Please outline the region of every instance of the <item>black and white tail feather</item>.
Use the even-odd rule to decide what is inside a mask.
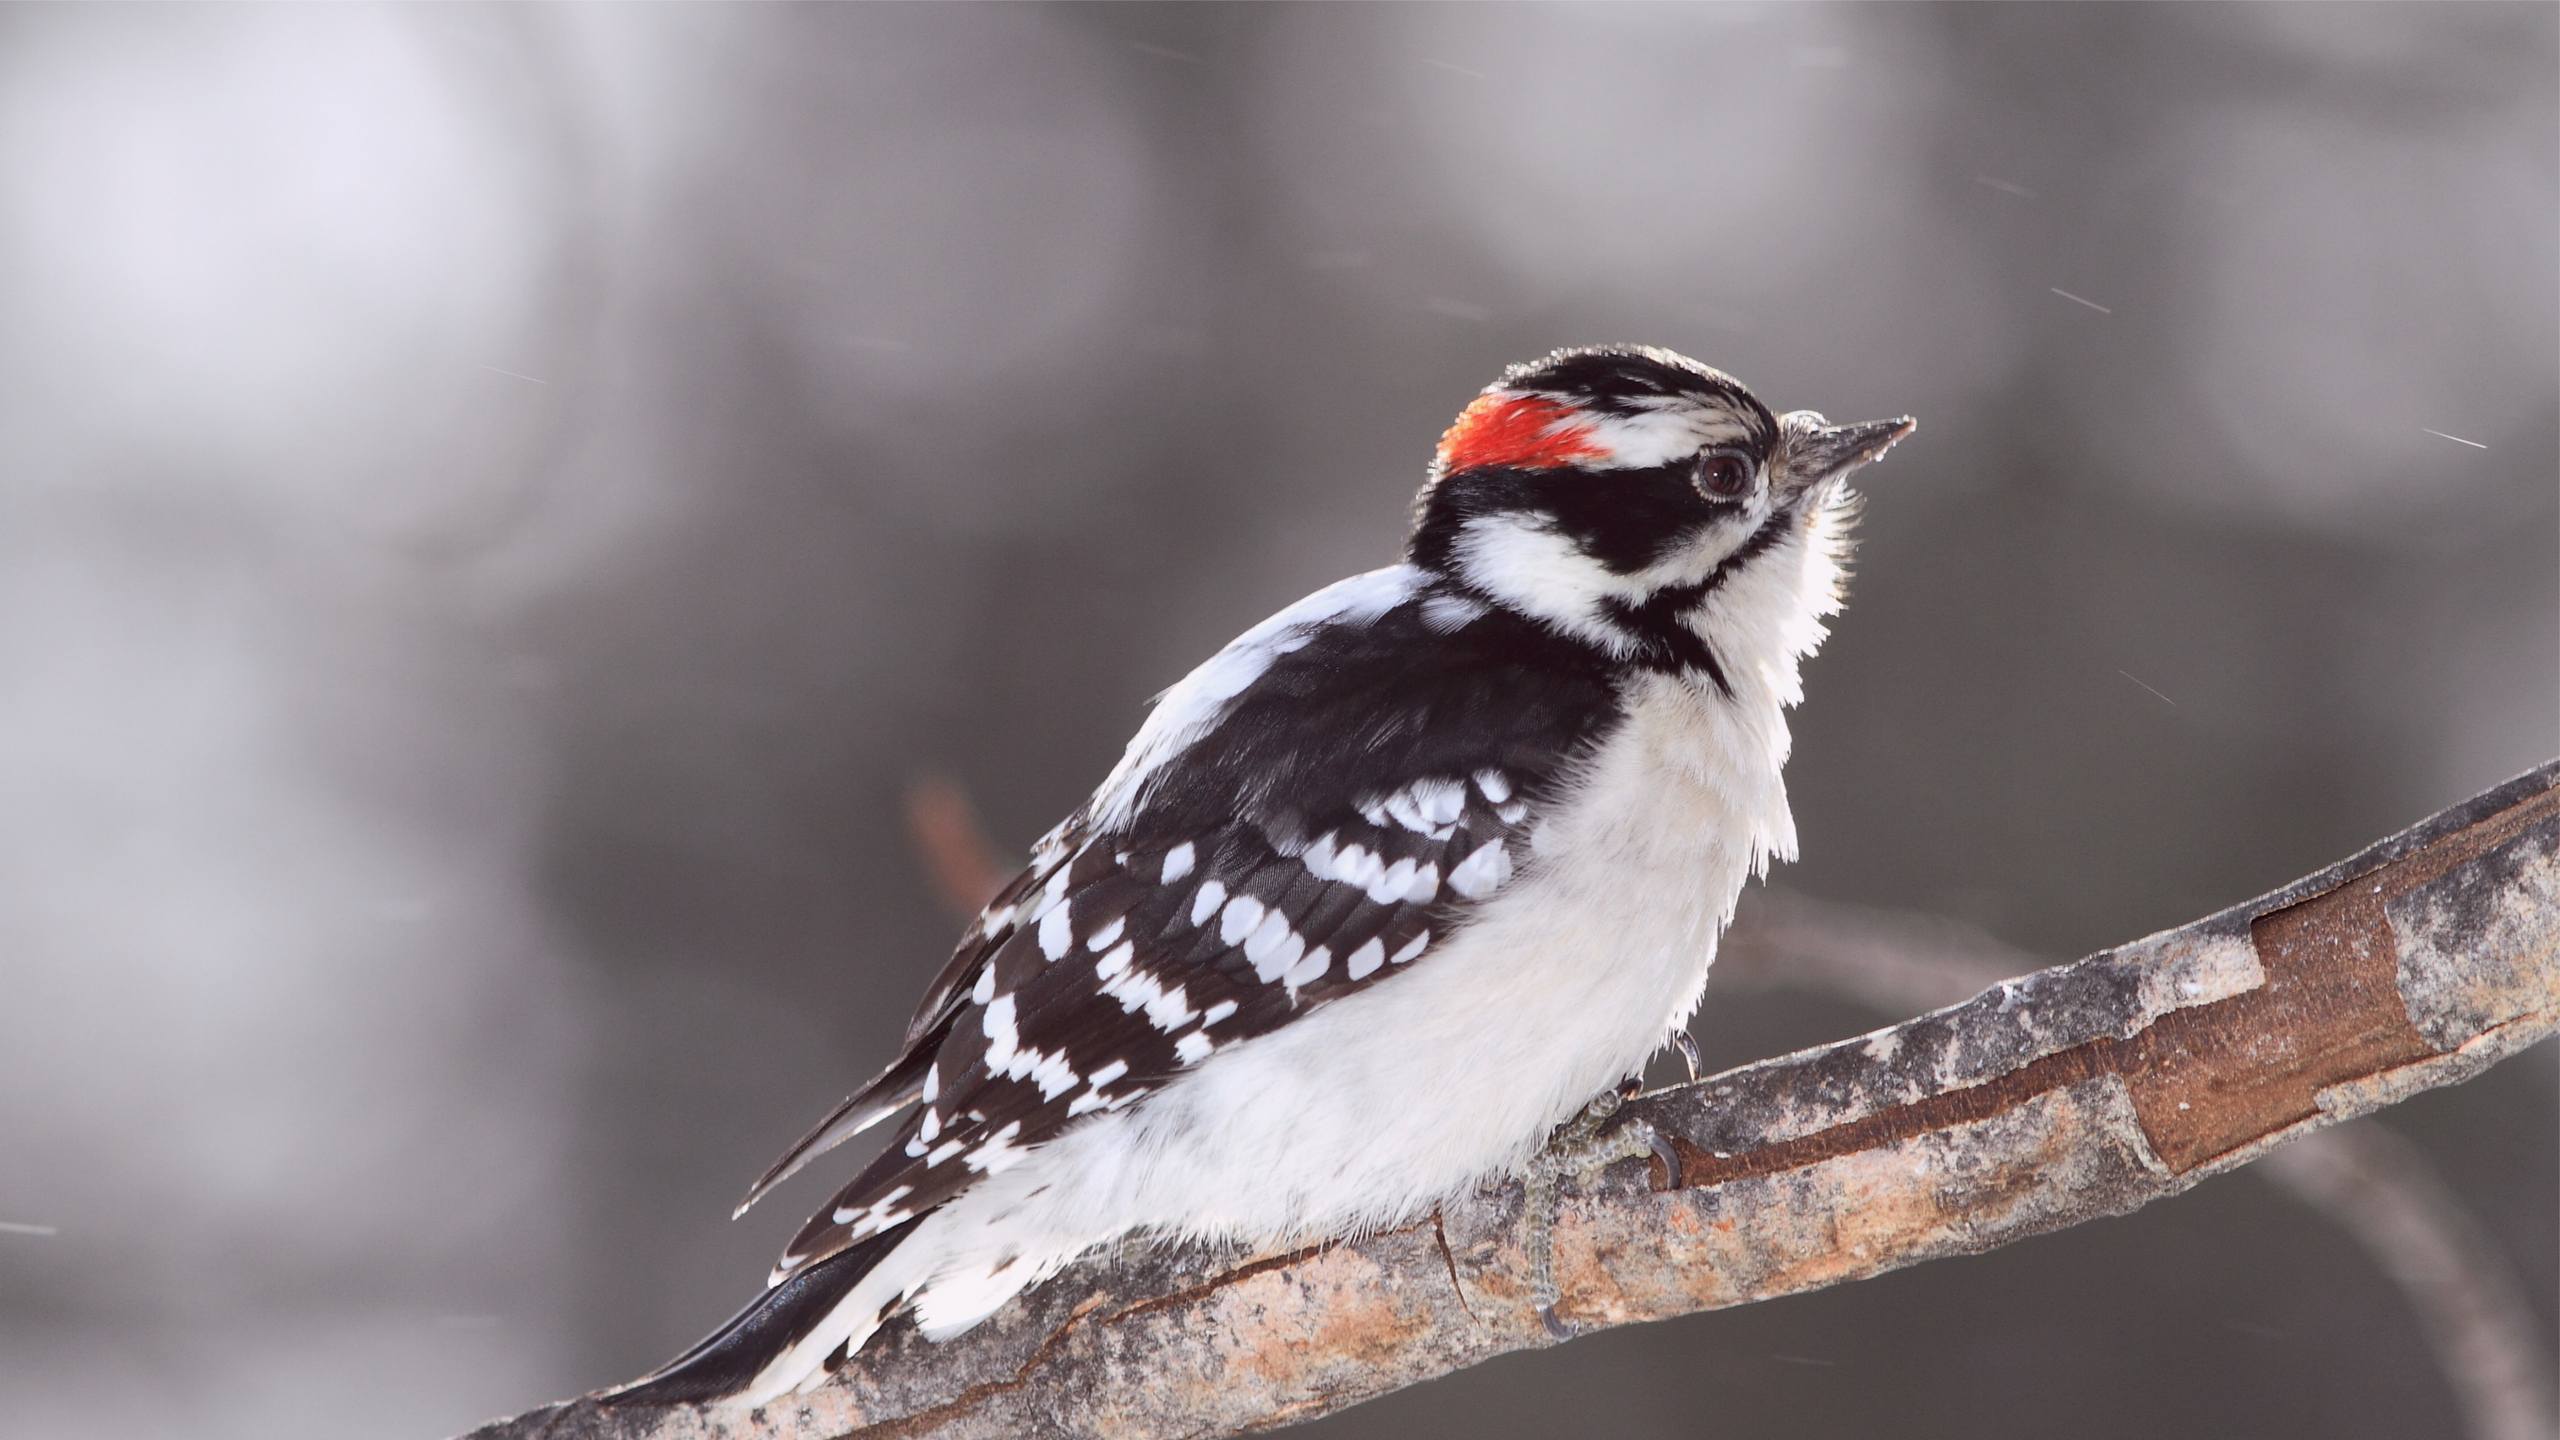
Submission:
[[[1444,435],[1402,564],[1330,585],[1246,632],[1164,694],[1115,770],[974,923],[915,1013],[899,1057],[798,1142],[749,1192],[746,1203],[847,1138],[894,1119],[887,1147],[794,1238],[758,1300],[683,1356],[611,1397],[619,1403],[762,1402],[813,1384],[901,1309],[934,1339],[961,1333],[1075,1257],[1124,1236],[1280,1243],[1391,1225],[1528,1158],[1551,1128],[1643,1063],[1690,1015],[1743,879],[1795,847],[1780,774],[1799,666],[1837,607],[1849,509],[1841,480],[1909,430],[1908,420],[1834,427],[1807,411],[1776,418],[1730,377],[1658,349],[1563,351],[1505,374]]]

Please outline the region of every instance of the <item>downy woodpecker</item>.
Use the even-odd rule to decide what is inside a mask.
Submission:
[[[1743,881],[1797,847],[1782,775],[1800,669],[1838,608],[1854,501],[1843,481],[1913,429],[1909,418],[1837,426],[1806,410],[1776,416],[1729,375],[1657,348],[1565,349],[1504,373],[1449,426],[1418,495],[1403,562],[1329,585],[1247,631],[1165,692],[1112,771],[970,927],[908,1026],[898,1058],[827,1116],[756,1184],[747,1201],[845,1139],[887,1121],[889,1143],[792,1241],[761,1297],[715,1334],[617,1399],[761,1402],[809,1385],[903,1309],[933,1338],[958,1335],[1079,1255],[1126,1236],[1281,1245],[1395,1225],[1531,1159],[1553,1128],[1642,1066],[1692,1015]]]

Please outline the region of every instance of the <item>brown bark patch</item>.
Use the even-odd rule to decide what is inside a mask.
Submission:
[[[2560,789],[2551,789],[2303,899],[2254,917],[2249,938],[2266,976],[2265,984],[2236,996],[2166,1013],[2131,1037],[2100,1039],[2042,1057],[1984,1083],[1933,1094],[1833,1127],[1738,1153],[1719,1155],[1675,1136],[1683,1187],[1709,1187],[1800,1168],[2004,1113],[2037,1096],[2105,1074],[2123,1077],[2153,1151],[2173,1173],[2184,1173],[2320,1113],[2317,1093],[2440,1054],[2413,1023],[2399,989],[2397,945],[2384,908],[2390,901],[2469,862],[2560,811]],[[1652,1167],[1657,1189],[1671,1179],[1658,1160]]]

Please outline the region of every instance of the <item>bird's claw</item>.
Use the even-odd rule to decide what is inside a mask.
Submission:
[[[1686,1029],[1673,1032],[1671,1044],[1684,1062],[1687,1082],[1694,1083],[1699,1079],[1701,1070],[1701,1058],[1699,1048],[1694,1037]]]
[[[1532,1270],[1532,1290],[1539,1318],[1550,1335],[1562,1341],[1575,1333],[1556,1311],[1561,1296],[1553,1266],[1553,1231],[1558,1217],[1560,1181],[1568,1176],[1583,1181],[1618,1161],[1649,1156],[1662,1159],[1676,1182],[1679,1173],[1676,1155],[1652,1125],[1622,1111],[1634,1093],[1633,1086],[1604,1091],[1579,1114],[1558,1129],[1546,1148],[1533,1159],[1524,1182],[1524,1222],[1527,1227],[1526,1244]]]

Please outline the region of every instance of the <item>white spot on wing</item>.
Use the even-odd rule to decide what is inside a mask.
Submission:
[[[1228,900],[1221,917],[1220,939],[1227,945],[1239,945],[1261,922],[1266,909],[1260,901],[1252,897],[1239,895]]]
[[[1417,833],[1427,833],[1434,823],[1426,817],[1419,800],[1419,786],[1411,786],[1391,794],[1385,802],[1388,814],[1401,826]]]
[[[1214,878],[1203,882],[1195,896],[1189,915],[1190,923],[1195,927],[1201,926],[1225,904],[1226,892],[1224,885]]]
[[[1044,1055],[1027,1071],[1027,1077],[1036,1084],[1044,1101],[1053,1099],[1078,1085],[1080,1078],[1062,1052]]]
[[[1125,1012],[1134,1012],[1161,999],[1163,994],[1161,982],[1151,974],[1142,970],[1131,970],[1112,977],[1102,986],[1102,993],[1115,999]]]
[[[1186,841],[1168,852],[1163,863],[1162,882],[1169,885],[1184,879],[1193,869],[1196,859],[1196,850],[1193,843]]]
[[[1306,848],[1299,857],[1304,868],[1317,879],[1327,880],[1335,878],[1333,871],[1337,861],[1334,832],[1327,831]]]
[[[896,1208],[913,1190],[913,1185],[900,1185],[866,1206],[842,1206],[835,1209],[831,1217],[835,1224],[852,1224],[859,1230],[876,1230],[892,1220],[905,1218]]]
[[[1385,953],[1381,940],[1373,937],[1353,952],[1346,962],[1346,974],[1350,980],[1359,981],[1378,970],[1385,962]]]
[[[1430,939],[1430,932],[1426,930],[1419,933],[1391,957],[1391,963],[1403,964],[1419,956],[1428,946]]]
[[[1283,982],[1293,994],[1299,989],[1322,978],[1329,968],[1332,956],[1328,948],[1320,946],[1307,952],[1303,959],[1291,967],[1283,977]]]
[[[1087,942],[1088,950],[1098,952],[1107,949],[1119,941],[1126,928],[1124,917],[1114,919],[1107,925],[1093,935]]]
[[[982,1015],[982,1030],[989,1043],[985,1063],[990,1070],[1001,1070],[1009,1063],[1018,1045],[1015,997],[1010,992],[989,1004]]]
[[[1465,801],[1465,789],[1459,781],[1432,780],[1418,783],[1413,787],[1425,816],[1435,827],[1453,824],[1462,817]]]
[[[1189,1022],[1196,1014],[1188,1004],[1184,987],[1177,986],[1158,997],[1146,1006],[1146,1013],[1151,1023],[1161,1031],[1170,1032]]]
[[[1015,1120],[984,1138],[965,1159],[968,1168],[990,1175],[1000,1173],[1029,1156],[1029,1149],[1015,1146],[1011,1143],[1021,1130],[1021,1121]]]
[[[1178,1059],[1185,1064],[1195,1064],[1209,1054],[1214,1047],[1214,1041],[1205,1034],[1195,1031],[1184,1036],[1176,1042],[1175,1053]]]
[[[1490,893],[1508,880],[1511,872],[1511,862],[1504,844],[1498,839],[1482,845],[1451,871],[1448,880],[1449,887],[1463,898],[1476,899]]]
[[[1388,867],[1366,887],[1366,893],[1374,903],[1389,904],[1399,899],[1415,877],[1416,862],[1410,858],[1405,858]]]
[[[1244,942],[1244,956],[1254,967],[1257,977],[1266,983],[1277,977],[1299,958],[1304,942],[1289,924],[1286,914],[1275,910],[1269,912]]]
[[[1367,890],[1385,872],[1385,865],[1381,857],[1356,844],[1342,847],[1335,860],[1332,879]]]
[[[1038,943],[1044,956],[1053,961],[1060,958],[1066,953],[1072,942],[1071,905],[1062,902],[1049,910],[1040,924]]]

